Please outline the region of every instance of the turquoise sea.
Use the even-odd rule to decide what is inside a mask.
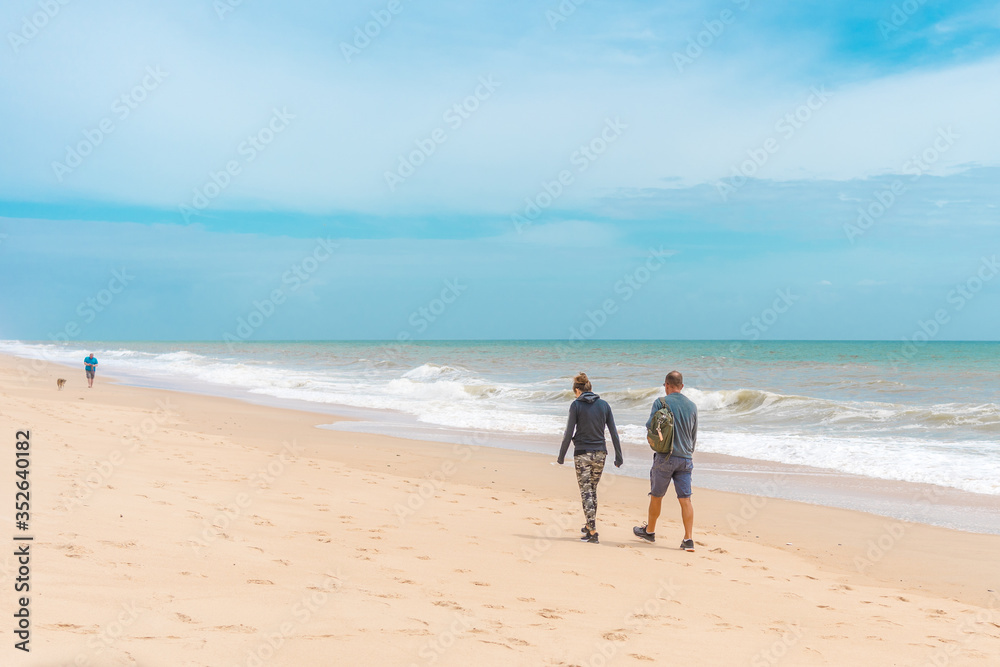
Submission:
[[[230,344],[215,342],[105,342],[58,344],[0,340],[0,352],[79,366],[88,351],[98,354],[101,372],[147,385],[213,389],[270,400],[305,401],[332,411],[368,410],[367,416],[382,414],[398,429],[427,432],[472,431],[501,434],[500,443],[520,438],[558,443],[572,396],[569,379],[580,370],[589,373],[596,391],[612,405],[623,442],[645,448],[644,425],[652,400],[661,393],[664,373],[677,369],[685,375],[685,392],[700,408],[699,451],[847,472],[878,479],[930,483],[981,494],[1000,495],[1000,343],[931,342],[918,347],[903,342],[549,341],[373,342],[271,342]]]

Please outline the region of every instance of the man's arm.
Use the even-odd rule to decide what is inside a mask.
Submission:
[[[568,419],[560,449],[559,455],[557,460],[559,464],[563,464],[565,459],[569,444],[574,433],[577,420],[576,401],[570,407]]]
[[[645,425],[647,430],[651,427],[652,421],[655,414],[658,410],[662,408],[660,404],[660,397],[654,400],[649,417]]]
[[[692,454],[696,448],[697,440],[698,417],[697,410],[693,416],[692,437]]]

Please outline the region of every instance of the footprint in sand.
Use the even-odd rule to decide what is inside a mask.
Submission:
[[[457,610],[465,610],[462,606],[456,602],[452,601],[443,601],[439,600],[432,603],[433,605],[443,607],[449,608]]]
[[[269,580],[259,579],[250,579],[245,582],[249,584],[268,585],[274,585],[274,582]]]
[[[621,631],[615,631],[611,632],[607,632],[602,635],[603,639],[610,641],[627,641],[628,637]]]
[[[79,625],[64,623],[58,623],[53,625],[41,625],[40,627],[45,629],[54,628],[62,630],[66,630],[80,633],[81,634],[93,634],[97,632],[98,628],[97,626],[91,626],[88,628]]]
[[[184,614],[180,613],[176,613],[177,618],[185,623],[192,624],[196,622],[190,617]]]
[[[249,634],[258,632],[256,628],[240,624],[241,625],[233,625],[215,626],[211,629],[229,632]]]
[[[902,627],[901,624],[897,623],[885,618],[881,617],[875,617],[877,622],[886,625],[891,625],[897,627]]]
[[[55,548],[65,550],[70,552],[64,555],[73,558],[79,558],[85,555],[90,555],[92,551],[84,547],[77,545],[59,545]]]

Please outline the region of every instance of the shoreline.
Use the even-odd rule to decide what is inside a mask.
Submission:
[[[270,664],[316,664],[330,658],[393,664],[587,664],[598,653],[630,665],[672,659],[714,664],[758,657],[780,645],[790,664],[883,664],[902,660],[921,664],[953,649],[965,664],[989,664],[1000,649],[1000,587],[995,564],[1000,538],[916,524],[903,525],[862,513],[770,498],[746,510],[753,497],[698,488],[696,495],[696,554],[675,548],[680,529],[675,507],[666,502],[656,545],[632,538],[630,528],[645,515],[645,481],[612,475],[600,483],[599,545],[580,544],[577,533],[582,516],[571,466],[551,466],[551,456],[464,444],[416,441],[315,428],[326,416],[223,398],[114,384],[105,376],[90,391],[78,381],[57,392],[61,367],[49,365],[22,385],[9,358],[0,358],[0,391],[9,428],[31,428],[33,444],[33,518],[37,662],[20,664],[182,665],[253,664],[252,656],[275,655]],[[663,642],[663,628],[681,630],[674,641]],[[137,610],[135,618],[122,621],[124,608]],[[280,647],[267,649],[272,636],[283,638]],[[9,556],[0,579],[11,577]]]
[[[695,487],[758,497],[789,500],[825,507],[859,511],[907,523],[917,523],[969,532],[1000,535],[1000,496],[974,493],[951,487],[876,478],[805,465],[797,465],[709,452],[697,452]],[[474,435],[472,431],[419,423],[411,415],[385,410],[280,398],[206,383],[172,382],[168,379],[126,374],[105,378],[111,382],[138,388],[157,389],[238,400],[257,405],[301,411],[328,416],[332,422],[317,427],[413,440],[460,444],[474,437],[492,447],[555,456],[559,438],[490,431],[486,436]],[[626,464],[621,471],[612,468],[606,473],[648,479],[647,448],[624,444]]]

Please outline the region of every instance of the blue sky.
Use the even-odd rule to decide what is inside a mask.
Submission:
[[[918,3],[606,2],[259,2],[36,2],[7,2],[0,11],[0,153],[0,338],[47,339],[76,322],[78,339],[220,339],[278,288],[286,299],[249,339],[472,338],[567,338],[611,299],[613,309],[594,338],[747,338],[747,330],[774,339],[901,339],[943,308],[950,316],[938,339],[998,339],[999,285],[983,267],[1000,248],[997,219],[1000,196],[1000,8],[989,2]],[[281,277],[314,253],[319,237],[339,244],[294,290]],[[423,328],[412,325],[449,282],[467,287]],[[123,267],[134,278],[90,319],[82,315]],[[797,298],[765,331],[749,323],[767,313],[781,289]],[[953,293],[971,280],[976,290],[958,311]],[[647,275],[651,248],[665,259]]]

